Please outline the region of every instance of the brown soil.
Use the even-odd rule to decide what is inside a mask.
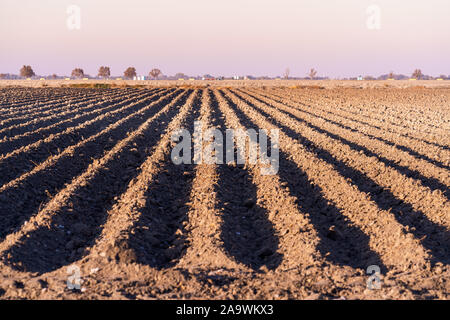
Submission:
[[[450,88],[341,87],[339,83],[322,86],[297,84],[289,87],[258,85],[210,85],[206,82],[196,86],[127,87],[121,88],[0,88],[0,279],[0,299],[415,299],[450,299]],[[172,133],[183,126],[193,133],[194,122],[200,120],[204,126],[221,129],[280,129],[280,166],[276,175],[262,175],[259,164],[176,165],[171,161]],[[380,266],[381,289],[369,290],[367,268],[372,265]],[[80,268],[82,290],[70,290],[67,285],[71,265]]]

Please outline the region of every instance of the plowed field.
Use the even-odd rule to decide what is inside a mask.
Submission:
[[[166,86],[150,88],[85,89],[81,88],[1,88],[0,96],[0,299],[145,299],[320,299],[450,299],[450,88],[367,88]],[[171,161],[172,133],[181,127],[193,132],[194,120],[216,129],[279,129],[279,171],[273,175],[261,175],[260,164],[175,164]],[[67,282],[78,274],[82,281],[80,290],[69,290]],[[374,275],[379,277],[379,288],[370,289],[366,283]],[[368,273],[369,265],[379,267],[380,275]]]

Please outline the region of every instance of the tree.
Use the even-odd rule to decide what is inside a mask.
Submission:
[[[188,77],[183,73],[176,73],[174,77],[177,79],[187,79]]]
[[[58,76],[56,74],[52,74],[51,77],[53,79],[57,79]]]
[[[83,69],[79,68],[75,68],[72,72],[71,75],[72,77],[77,78],[82,78],[84,77],[84,73]]]
[[[388,79],[394,79],[395,75],[393,71],[390,71],[388,75]]]
[[[412,78],[419,79],[421,79],[423,76],[422,71],[420,69],[416,69],[416,71],[415,69],[412,75]]]
[[[161,73],[161,71],[159,69],[155,68],[153,69],[149,72],[149,76],[155,79],[157,79]]]
[[[31,66],[26,66],[24,65],[20,70],[20,76],[22,77],[29,78],[35,76],[35,74]]]
[[[438,77],[445,80],[446,78],[447,80],[447,76],[442,74],[443,75],[441,75]]]
[[[132,79],[132,78],[137,76],[136,71],[137,70],[133,67],[128,67],[124,72],[124,77],[128,79]]]
[[[284,77],[285,79],[289,79],[289,76],[290,72],[289,68],[286,68],[285,72],[284,73]]]
[[[316,77],[317,73],[317,71],[313,68],[312,68],[309,73],[310,74],[308,74],[311,80],[312,80]]]
[[[98,77],[103,78],[109,78],[111,74],[110,72],[110,68],[106,66],[101,66],[99,69],[98,73]]]

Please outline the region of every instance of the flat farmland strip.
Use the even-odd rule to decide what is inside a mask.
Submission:
[[[362,134],[372,140],[376,140],[396,149],[402,153],[406,153],[415,158],[426,161],[440,168],[450,170],[450,153],[446,150],[436,146],[418,142],[404,137],[400,135],[396,135],[393,137],[386,137],[386,132],[377,128],[371,127],[344,116],[325,110],[318,105],[314,105],[313,109],[306,108],[304,104],[293,102],[289,99],[280,95],[261,91],[249,91],[292,108],[302,113],[333,124],[349,131]]]
[[[351,150],[346,149],[344,153],[346,154],[348,158],[353,159],[361,154],[366,157],[373,158],[403,175],[404,177],[411,178],[420,182],[424,187],[428,188],[432,191],[437,190],[441,191],[442,202],[446,203],[450,197],[450,175],[448,170],[437,168],[425,161],[421,161],[413,157],[408,158],[409,154],[403,154],[398,150],[386,151],[386,145],[367,138],[362,134],[358,134],[344,130],[333,123],[329,123],[325,126],[323,121],[318,120],[306,113],[280,103],[268,98],[249,95],[242,91],[242,95],[251,100],[257,104],[263,104],[280,112],[281,115],[286,115],[293,120],[299,131],[303,128],[321,134],[338,141]],[[393,181],[399,181],[399,184],[408,189],[408,183],[404,181],[406,179],[397,176]],[[381,181],[391,181],[392,179],[377,173]],[[422,191],[413,192],[417,197],[421,192],[429,193],[426,188]],[[439,200],[438,195],[433,193],[433,202]],[[366,158],[364,162],[370,162]],[[427,202],[423,206],[428,207]],[[398,191],[404,188],[397,188]]]
[[[65,265],[78,260],[88,253],[90,247],[101,233],[103,225],[108,217],[108,211],[113,204],[115,198],[120,196],[126,190],[129,183],[139,175],[139,168],[150,154],[151,150],[159,141],[160,135],[164,134],[170,122],[178,112],[177,103],[183,104],[186,100],[188,91],[184,91],[182,95],[173,100],[157,113],[147,119],[134,131],[129,133],[126,138],[121,140],[107,153],[91,162],[87,169],[80,175],[76,177],[43,208],[35,217],[31,228],[23,230],[13,236],[17,237],[22,231],[22,239],[18,241],[4,253],[8,258],[4,261],[16,269],[36,272],[42,274],[56,270]],[[36,246],[49,248],[40,257],[30,254]],[[80,233],[79,224],[84,226]],[[62,234],[60,225],[64,227]]]
[[[116,110],[99,115],[95,118],[51,136],[15,150],[4,156],[0,156],[0,184],[5,184],[37,166],[41,163],[60,153],[62,149],[75,145],[94,136],[99,132],[102,132],[114,123],[130,116],[135,117],[139,117],[141,109],[146,110],[153,104],[159,105],[157,99],[161,100],[165,92],[146,97],[124,106]],[[145,104],[152,103],[149,105]]]
[[[33,131],[27,131],[26,133],[19,135],[0,141],[0,155],[4,155],[16,149],[33,143],[40,139],[44,139],[51,135],[61,132],[69,128],[74,127],[82,123],[90,120],[103,113],[113,111],[129,103],[137,101],[152,94],[161,92],[162,89],[151,92],[144,92],[140,94],[132,95],[121,99],[116,103],[104,103],[104,105],[96,105],[93,110],[88,112],[84,111],[68,119],[57,122],[49,126],[40,128]]]
[[[161,131],[167,126],[167,122],[177,111],[174,104],[186,101],[188,91],[184,91],[169,102],[167,98],[159,100],[160,108],[152,108],[153,112],[144,118],[134,119],[135,124],[125,120],[118,124],[118,130],[109,130],[108,135],[91,140],[91,145],[85,143],[83,153],[90,150],[101,149],[86,156],[78,152],[59,159],[58,163],[50,170],[34,174],[34,178],[39,178],[38,175],[53,175],[53,188],[48,192],[53,192],[55,196],[44,196],[50,186],[39,179],[35,192],[43,193],[35,200],[34,209],[3,214],[10,226],[2,224],[2,232],[7,236],[0,246],[1,251],[18,246],[17,253],[24,247],[17,240],[23,237],[36,240],[23,244],[33,246],[40,241],[43,248],[53,246],[56,250],[44,252],[42,257],[30,257],[27,267],[31,269],[35,268],[36,272],[48,272],[66,263],[67,259],[76,259],[80,257],[81,250],[77,250],[81,245],[78,238],[85,238],[83,245],[92,242],[105,217],[104,212],[113,201],[114,195],[119,195],[122,189],[136,174],[136,164],[140,163],[151,150],[151,139],[156,139]],[[28,179],[19,190],[10,190],[10,196],[27,193],[20,189],[33,182]],[[89,227],[89,232],[77,231],[77,222]],[[15,258],[26,260],[30,254],[36,250],[36,246],[26,253]],[[12,253],[3,255],[4,260],[13,261]],[[61,235],[61,223],[67,228]],[[29,223],[17,223],[18,218]],[[55,235],[59,241],[45,235]],[[136,154],[136,150],[145,152],[143,154]],[[76,243],[68,244],[71,239]],[[70,163],[73,167],[66,167]],[[20,262],[16,265],[20,269]],[[73,245],[73,251],[69,248]],[[21,226],[18,230],[14,228]]]
[[[294,162],[300,170],[306,173],[310,182],[319,187],[324,197],[341,211],[344,219],[349,219],[349,225],[353,225],[369,236],[369,247],[380,255],[382,262],[387,268],[394,267],[409,266],[413,262],[418,269],[425,264],[429,256],[419,242],[405,232],[403,226],[397,221],[396,216],[387,209],[382,209],[365,193],[359,190],[351,180],[342,175],[343,171],[333,162],[324,157],[322,150],[318,151],[308,146],[307,141],[298,142],[298,137],[294,138],[286,133],[286,128],[283,126],[279,133],[281,150],[286,154],[286,158]],[[234,104],[234,111],[239,113],[240,117],[245,118],[262,128],[269,129],[280,129],[280,127],[274,124],[232,93],[227,90],[226,94]],[[405,250],[412,254],[404,255]]]

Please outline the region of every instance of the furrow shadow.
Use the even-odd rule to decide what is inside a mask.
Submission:
[[[217,194],[216,210],[222,212],[221,238],[226,253],[237,261],[256,271],[260,271],[261,267],[265,266],[269,270],[275,270],[281,263],[284,255],[278,252],[279,240],[273,224],[268,218],[268,213],[266,209],[258,204],[257,187],[253,182],[251,174],[245,166],[240,164],[229,165],[224,163],[217,166],[218,182],[214,189]],[[221,112],[216,97],[211,94],[211,119],[213,125],[218,127],[220,131],[224,134],[227,128],[224,119],[226,115]],[[236,159],[236,148],[234,148],[234,159]]]
[[[406,146],[398,144],[394,142],[389,141],[381,137],[378,137],[366,132],[361,131],[360,129],[356,129],[339,122],[330,119],[308,111],[303,109],[298,109],[291,105],[286,105],[291,108],[292,108],[316,118],[326,121],[346,130],[364,135],[370,138],[381,142],[394,147],[403,151],[418,159],[426,161],[433,165],[434,165],[443,169],[450,170],[450,166],[446,165],[443,163],[418,152]],[[333,114],[332,112],[319,108],[319,110],[331,116],[336,116],[341,117],[348,120],[359,123],[355,120],[338,114]],[[273,100],[279,103],[283,103],[282,101],[274,98],[267,95],[262,95],[265,97]],[[255,95],[245,92],[246,93],[259,100]],[[296,103],[304,105],[303,103],[297,102]],[[281,111],[282,110],[276,107],[275,108]],[[279,97],[278,94],[274,96]]]
[[[104,102],[101,96],[98,96],[80,101],[76,101],[69,109],[64,108],[60,110],[53,110],[51,108],[44,113],[34,111],[22,117],[6,119],[2,122],[8,122],[1,125],[5,127],[0,130],[0,139],[6,139],[32,131],[38,130],[38,129],[53,125],[60,121],[69,119],[77,114],[77,108],[81,112],[94,110],[96,106],[94,104],[99,101]],[[121,100],[116,95],[115,98],[109,96],[108,98],[111,102],[114,100]],[[96,99],[96,102],[91,100]]]
[[[296,203],[300,212],[307,214],[310,221],[316,230],[319,237],[319,242],[317,248],[324,258],[333,263],[339,265],[347,265],[354,268],[360,268],[364,269],[371,265],[378,265],[383,271],[387,271],[379,255],[370,248],[370,237],[357,227],[350,222],[338,208],[324,197],[322,189],[309,181],[307,173],[300,169],[293,161],[289,160],[289,156],[280,149],[279,160],[279,169],[278,174],[282,182],[286,182],[289,190],[289,193],[297,199]],[[224,96],[229,102],[239,119],[250,128],[258,129],[258,126],[239,108],[235,105],[229,97]]]
[[[188,245],[186,225],[187,225],[190,197],[193,180],[195,176],[195,164],[174,164],[171,158],[171,152],[167,152],[163,163],[144,196],[146,205],[140,210],[140,216],[134,223],[125,238],[120,240],[118,249],[124,252],[132,252],[133,258],[137,263],[149,266],[158,270],[166,269],[174,266],[186,252]],[[200,91],[194,98],[192,108],[184,121],[184,128],[192,134],[195,119],[198,118],[201,104]]]
[[[36,213],[46,203],[68,183],[87,169],[92,160],[100,157],[115,146],[117,142],[125,138],[129,132],[136,130],[147,118],[152,116],[162,109],[174,98],[170,96],[163,99],[157,104],[145,111],[126,121],[122,125],[117,127],[76,149],[65,157],[61,158],[49,168],[39,171],[28,177],[17,186],[9,188],[0,194],[0,213],[2,217],[0,221],[0,240],[3,240],[6,235],[12,232],[24,222]]]
[[[129,104],[134,103],[141,99],[145,98],[157,92],[150,92],[143,95],[134,95],[131,97],[127,97],[124,99],[115,99],[111,102],[107,101],[100,101],[87,112],[85,110],[81,110],[78,118],[73,118],[73,115],[65,119],[60,118],[58,122],[49,127],[45,127],[34,130],[29,130],[26,134],[19,137],[13,137],[13,139],[0,142],[0,155],[5,155],[17,149],[34,143],[42,139],[45,139],[51,135],[60,133],[70,128],[74,128],[85,122],[90,121],[107,112],[113,112],[125,106],[125,104]]]
[[[376,182],[359,171],[348,166],[342,161],[337,159],[328,151],[321,148],[313,142],[293,130],[270,116],[269,114],[262,110],[253,106],[262,115],[268,119],[290,137],[300,143],[308,150],[316,155],[320,159],[330,164],[343,177],[350,180],[360,191],[368,194],[381,210],[390,211],[399,223],[406,227],[406,232],[413,234],[430,253],[432,265],[438,262],[446,264],[450,264],[450,232],[446,227],[433,222],[422,212],[413,208],[412,205],[398,198],[387,189],[380,187]]]
[[[291,113],[272,106],[269,104],[255,97],[255,99],[268,106],[274,108],[281,113],[290,117],[316,131],[338,141],[343,144],[349,146],[351,149],[361,153],[368,157],[374,157],[385,165],[394,169],[408,177],[418,180],[422,185],[431,189],[432,190],[438,190],[442,191],[446,198],[450,200],[450,187],[435,178],[425,176],[419,172],[408,167],[398,164],[394,161],[386,158],[376,153],[361,145],[352,142],[336,134],[334,134],[307,121]],[[236,94],[237,96],[248,104],[259,110],[261,110],[246,99],[238,94]]]
[[[83,101],[78,101],[69,107],[68,105],[63,105],[43,111],[39,111],[37,110],[24,115],[15,116],[13,115],[1,121],[3,127],[0,133],[2,139],[8,138],[51,125],[60,121],[69,119],[77,114],[77,110],[84,112],[93,110],[95,107],[94,103],[102,100],[100,96],[90,98],[81,100]],[[110,99],[112,100],[119,101],[121,96],[116,95]],[[41,120],[45,117],[50,117],[52,118]],[[45,123],[42,126],[41,123]]]
[[[87,248],[93,245],[100,234],[103,226],[116,199],[125,191],[130,181],[140,173],[139,167],[151,153],[152,149],[158,142],[171,120],[178,112],[178,108],[174,106],[150,123],[150,124],[142,134],[136,134],[132,140],[123,148],[105,165],[99,168],[93,177],[87,181],[81,183],[75,194],[71,195],[70,200],[67,204],[55,209],[55,213],[52,217],[49,226],[45,225],[25,235],[14,246],[4,253],[3,260],[14,268],[21,271],[34,272],[41,274],[55,270],[78,260],[88,253]],[[191,91],[185,91],[184,96],[178,101],[183,105]]]
[[[0,170],[0,185],[6,184],[23,174],[31,170],[36,166],[50,157],[58,154],[63,150],[71,145],[75,145],[84,140],[88,137],[102,131],[112,124],[129,115],[140,110],[144,107],[160,98],[158,95],[147,100],[143,101],[111,115],[95,120],[91,120],[92,122],[72,130],[68,132],[62,133],[48,142],[44,140],[42,144],[32,150],[25,150],[26,146],[23,147],[24,149],[18,149],[20,152],[0,161],[1,165]],[[98,118],[103,115],[97,115]]]

